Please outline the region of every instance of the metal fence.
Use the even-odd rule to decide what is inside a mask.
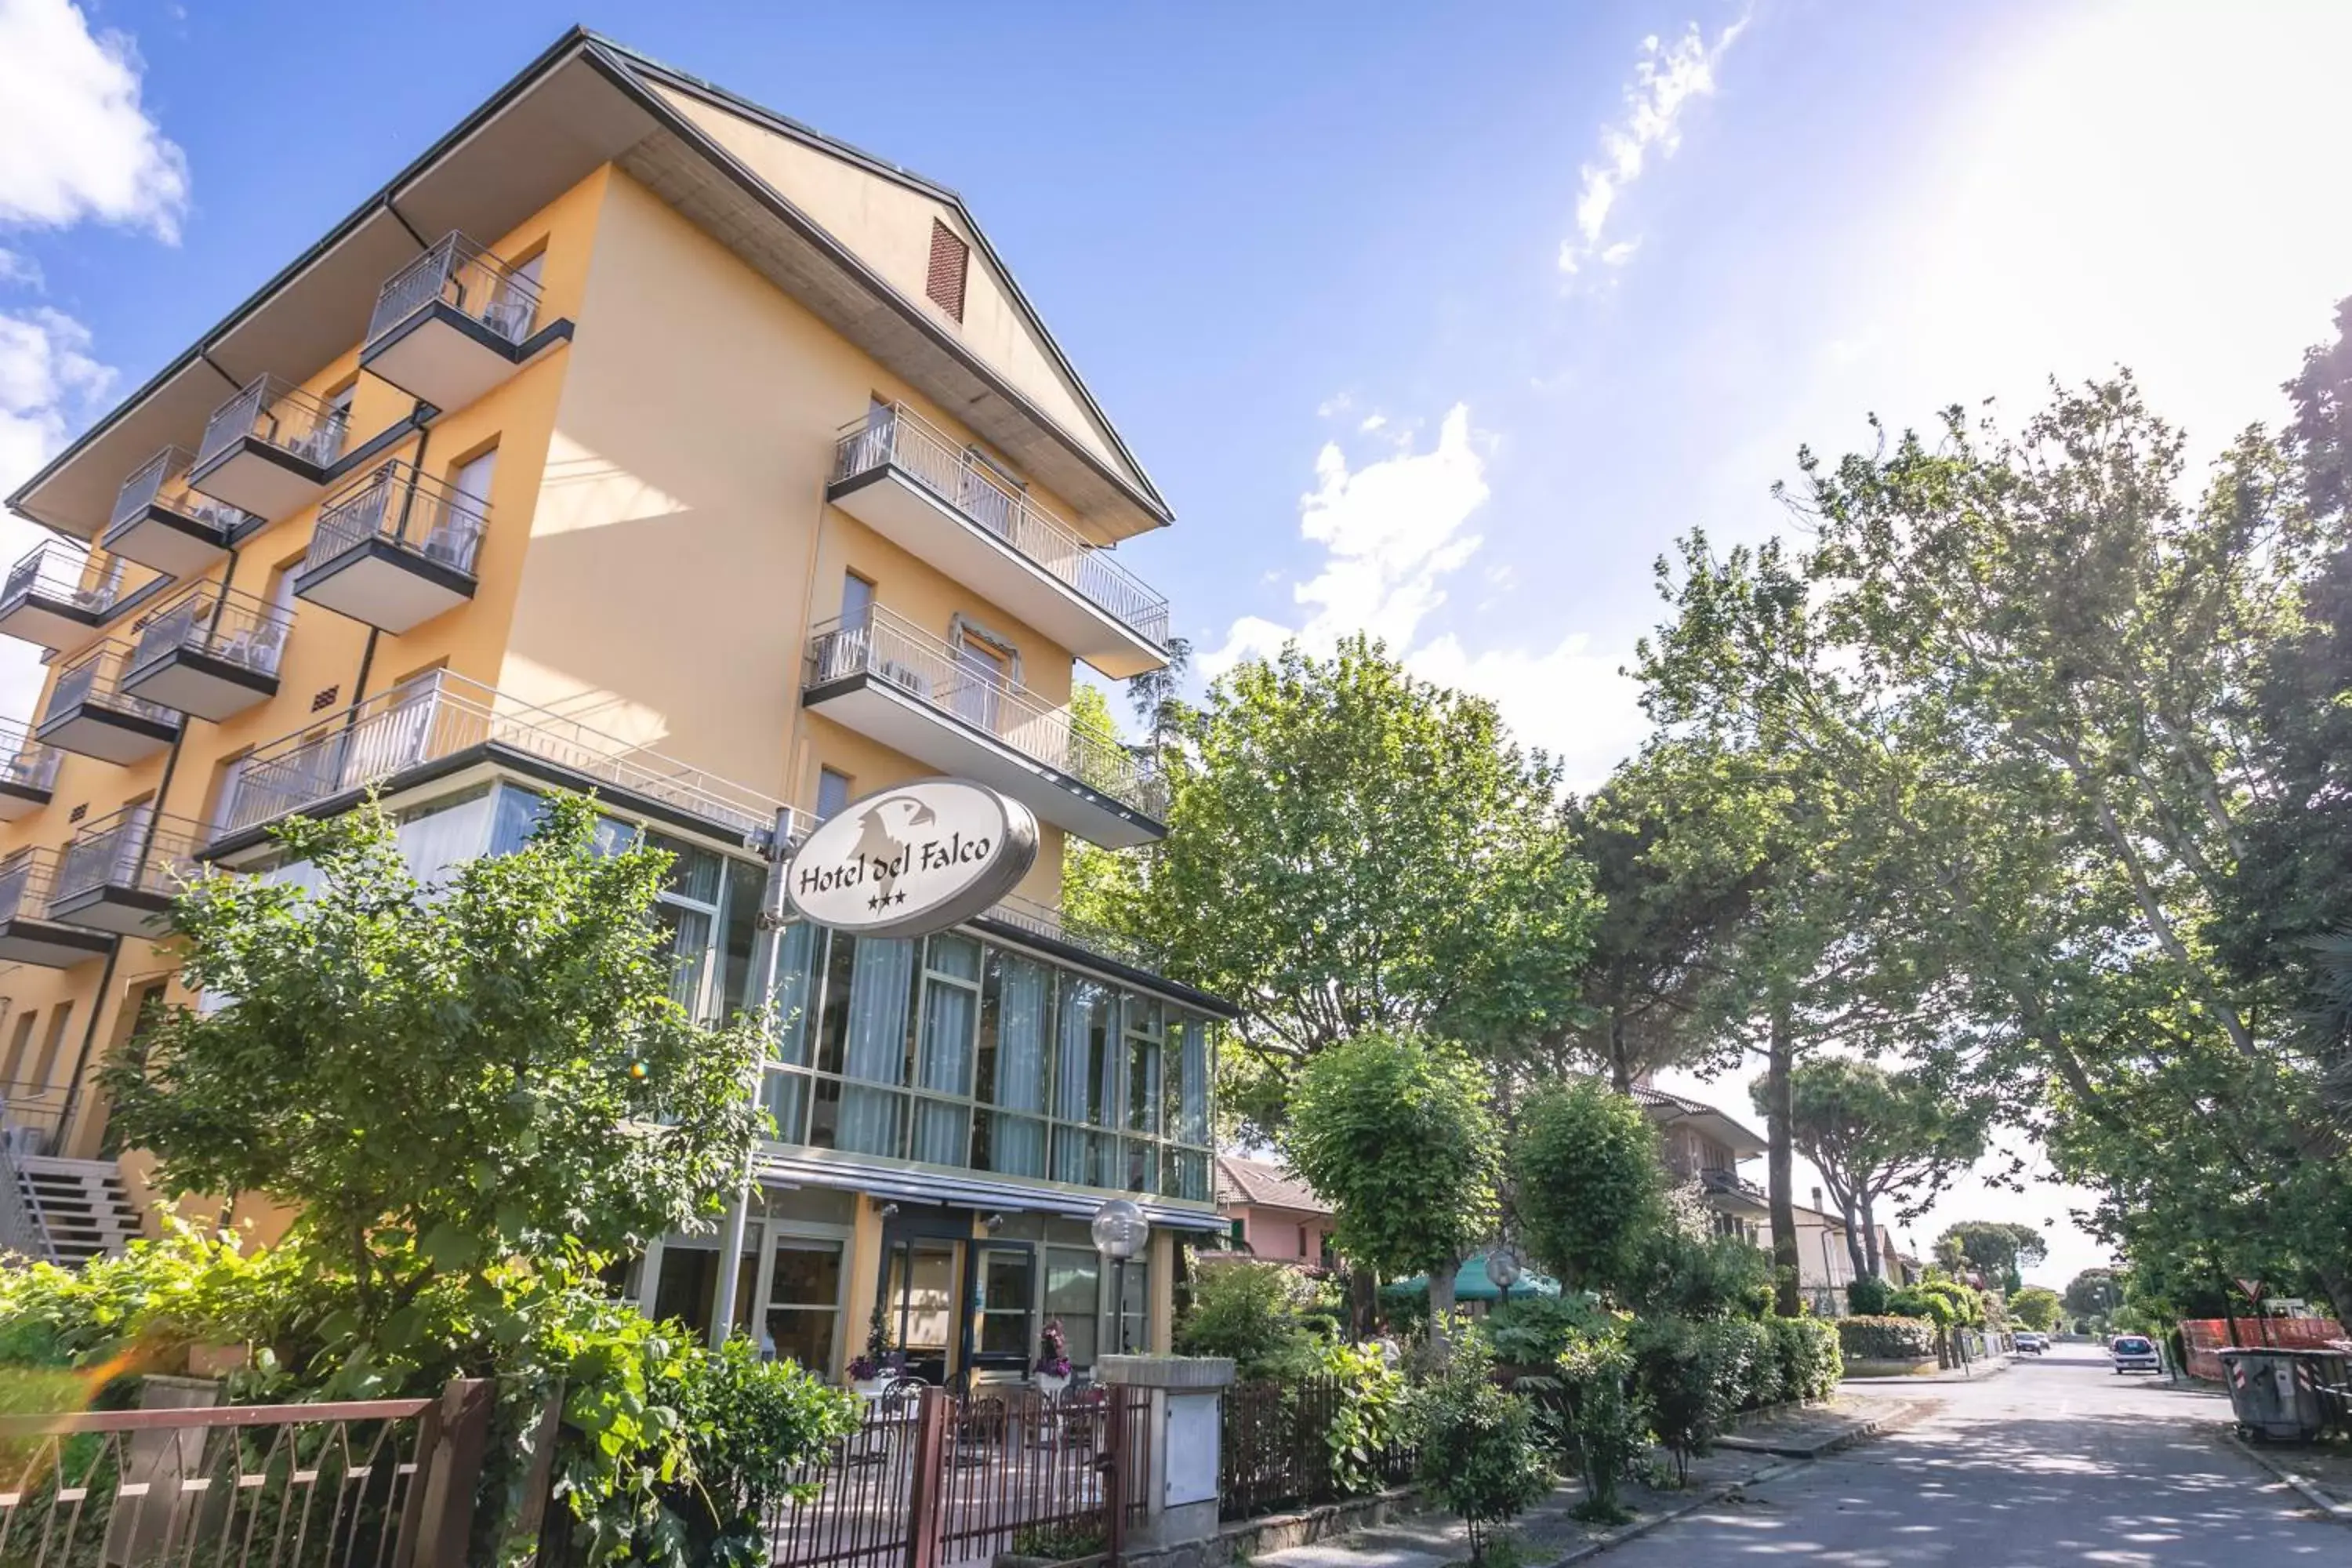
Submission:
[[[1337,1378],[1315,1378],[1294,1384],[1253,1381],[1225,1389],[1222,1407],[1220,1494],[1222,1517],[1230,1521],[1286,1508],[1303,1508],[1336,1500],[1344,1495],[1328,1436],[1349,1394]],[[1412,1478],[1417,1456],[1410,1447],[1393,1442],[1376,1457],[1371,1467],[1384,1485],[1401,1484]]]
[[[415,1568],[463,1563],[491,1402],[487,1383],[456,1383],[441,1397],[309,1405],[151,1409],[0,1416],[0,1561],[15,1568],[137,1568],[203,1564],[238,1568]]]
[[[2347,1342],[2347,1329],[2331,1319],[2249,1318],[2240,1318],[2234,1325],[2223,1319],[2180,1321],[2178,1325],[2187,1354],[2185,1371],[2193,1377],[2219,1383],[2222,1377],[2222,1366],[2217,1352],[2231,1346],[2325,1350],[2342,1348]]]

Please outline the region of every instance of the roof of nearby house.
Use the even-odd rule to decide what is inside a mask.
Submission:
[[[1217,1156],[1217,1201],[1223,1205],[1242,1205],[1326,1215],[1334,1211],[1307,1183],[1276,1163],[1227,1155]]]
[[[1639,1083],[1632,1090],[1633,1098],[1650,1110],[1654,1118],[1664,1125],[1682,1121],[1697,1123],[1706,1133],[1728,1147],[1736,1156],[1745,1157],[1764,1152],[1769,1146],[1763,1136],[1716,1107]]]

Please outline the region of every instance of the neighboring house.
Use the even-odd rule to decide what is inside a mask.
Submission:
[[[1793,1211],[1797,1232],[1800,1289],[1818,1316],[1832,1317],[1845,1314],[1846,1290],[1854,1277],[1848,1229],[1842,1218],[1818,1208],[1794,1205]]]
[[[1328,1266],[1328,1242],[1333,1227],[1333,1210],[1302,1180],[1276,1163],[1222,1154],[1216,1159],[1219,1210],[1231,1222],[1230,1244],[1256,1258],[1320,1268]]]
[[[781,1133],[759,1151],[757,1208],[740,1259],[703,1234],[654,1243],[632,1273],[646,1310],[707,1321],[722,1269],[741,1280],[738,1312],[775,1350],[836,1374],[877,1305],[927,1375],[1026,1369],[1045,1320],[1061,1318],[1081,1364],[1119,1343],[1166,1350],[1175,1237],[1223,1229],[1213,1199],[1210,1068],[1228,1006],[1064,927],[1058,911],[1065,836],[1125,848],[1164,836],[1166,786],[1148,762],[1070,731],[1074,661],[1119,679],[1166,666],[1169,604],[1119,564],[1114,546],[1169,524],[1170,510],[955,194],[609,41],[572,31],[425,153],[217,322],[187,321],[183,352],[7,497],[52,536],[0,586],[0,635],[47,650],[38,706],[0,738],[0,963],[11,963],[0,1088],[18,1128],[0,1146],[35,1226],[75,1217],[85,1255],[140,1221],[145,1156],[112,1157],[92,1072],[155,995],[174,997],[172,960],[152,940],[174,879],[195,863],[295,879],[266,837],[289,813],[335,814],[377,787],[424,874],[516,845],[550,787],[578,789],[679,858],[663,900],[681,1002],[713,1021],[748,1004],[761,890],[770,854],[853,799],[919,776],[971,776],[1024,802],[1042,824],[1034,868],[1013,898],[950,932],[887,941],[786,926],[775,996],[792,1028],[773,1043],[762,1098]],[[1139,1201],[1153,1231],[1118,1301],[1087,1221],[1113,1194]],[[315,174],[298,151],[278,160],[298,184]]]
[[[1767,1140],[1743,1123],[1711,1106],[1638,1083],[1633,1092],[1659,1127],[1664,1161],[1677,1181],[1696,1184],[1714,1219],[1716,1234],[1768,1245],[1769,1207],[1764,1189],[1738,1173],[1738,1163],[1767,1152]]]

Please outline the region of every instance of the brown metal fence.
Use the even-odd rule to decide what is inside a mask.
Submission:
[[[434,1568],[462,1563],[491,1403],[487,1384],[457,1383],[442,1398],[0,1416],[0,1561],[14,1568]]]
[[[1328,1437],[1348,1394],[1339,1379],[1318,1378],[1294,1384],[1255,1382],[1236,1384],[1223,1391],[1220,1464],[1221,1514],[1226,1521],[1247,1518],[1281,1509],[1314,1506],[1344,1496]],[[1409,1446],[1391,1444],[1377,1457],[1373,1468],[1383,1484],[1400,1484],[1411,1479],[1416,1457]]]
[[[1142,1517],[1149,1468],[1149,1394],[1108,1386],[1049,1396],[1023,1388],[959,1396],[940,1388],[913,1389],[872,1402],[858,1430],[801,1479],[821,1485],[815,1497],[778,1509],[769,1522],[773,1568],[932,1568],[985,1560],[1036,1542],[1046,1531],[1066,1539],[1093,1539],[1115,1553],[1129,1523]]]

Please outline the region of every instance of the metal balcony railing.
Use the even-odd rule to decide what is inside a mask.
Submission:
[[[471,574],[488,521],[488,505],[425,475],[404,461],[390,460],[331,496],[322,506],[305,562],[305,570],[317,569],[372,540],[382,540],[460,573]]]
[[[14,563],[0,588],[0,613],[11,609],[33,596],[102,616],[114,607],[121,596],[124,563],[116,558],[58,540],[46,540]]]
[[[826,622],[813,634],[807,654],[806,685],[813,688],[862,674],[887,682],[943,712],[979,729],[1012,749],[1160,822],[1166,820],[1166,783],[1152,767],[1109,735],[1095,735],[1074,728],[1067,709],[1052,707],[1025,689],[1005,679],[1000,671],[969,661],[947,643],[876,605],[858,622]]]
[[[62,753],[33,741],[26,727],[7,721],[0,721],[0,783],[31,790],[48,791],[53,787]]]
[[[276,675],[290,627],[290,616],[257,597],[209,581],[193,585],[142,617],[129,664],[132,675],[181,650],[203,654],[268,677]]]
[[[1088,544],[1069,524],[1034,503],[1024,493],[904,405],[892,405],[843,428],[837,439],[835,483],[887,466],[895,468],[1159,649],[1166,647],[1170,633],[1169,602],[1115,563],[1107,552]]]
[[[1154,956],[1130,937],[1072,918],[1066,911],[1013,895],[986,910],[985,917],[1040,937],[1063,942],[1136,968],[1150,970]]]
[[[40,918],[47,903],[54,868],[53,851],[37,848],[23,850],[0,861],[0,923],[20,918]]]
[[[349,435],[349,415],[278,377],[265,374],[253,381],[218,407],[209,418],[194,460],[200,467],[248,435],[321,468],[340,459]]]
[[[781,802],[444,670],[356,705],[311,728],[257,750],[239,764],[215,833],[217,837],[241,832],[430,762],[490,742],[541,759],[580,777],[583,789],[602,784],[664,803],[749,842],[763,842],[772,831]]]
[[[54,684],[44,721],[52,720],[76,707],[91,704],[176,725],[183,718],[179,712],[121,689],[131,668],[131,647],[119,640],[108,639],[94,646],[61,669]]]
[[[538,287],[501,259],[454,230],[395,274],[381,289],[367,330],[367,342],[373,343],[415,312],[438,301],[478,321],[509,342],[520,343],[530,336],[541,306]]]
[[[263,521],[236,507],[191,489],[186,478],[196,458],[177,446],[166,447],[123,482],[110,519],[108,533],[141,519],[151,506],[160,506],[181,516],[217,528],[224,535],[234,536]]]
[[[155,816],[149,808],[132,805],[83,827],[60,853],[48,902],[52,907],[103,888],[172,896],[197,877],[196,825],[178,818]]]

